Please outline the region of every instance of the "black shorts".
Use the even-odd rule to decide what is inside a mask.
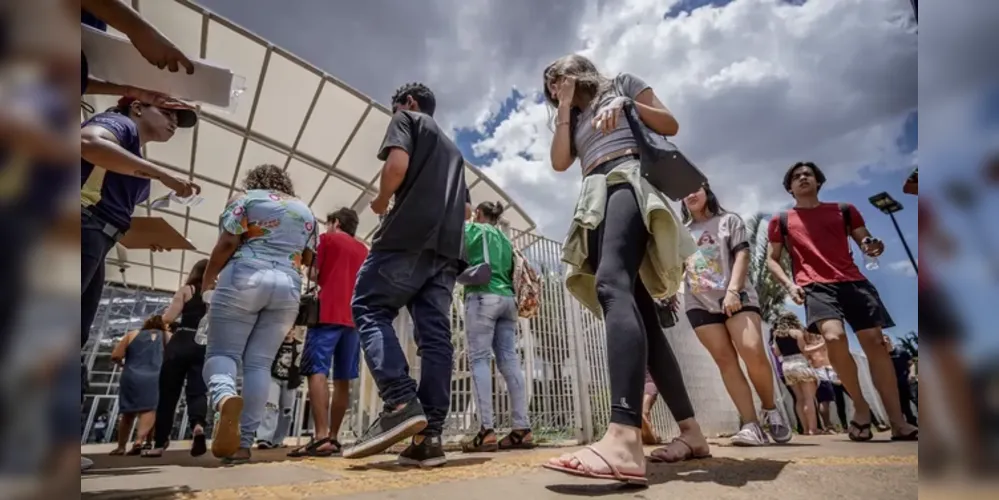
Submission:
[[[831,402],[835,400],[835,394],[832,382],[824,380],[819,382],[817,387],[816,398],[819,403]]]
[[[895,326],[876,289],[868,280],[863,281],[832,283],[812,283],[803,287],[806,295],[805,302],[806,318],[809,331],[818,334],[818,322],[834,319],[844,321],[856,332],[877,327],[888,328]]]
[[[918,291],[918,301],[920,305],[918,312],[919,335],[921,339],[926,339],[931,342],[941,340],[957,338],[962,327],[958,321],[951,303],[940,290],[930,288]]]
[[[686,315],[692,327],[696,328],[700,326],[715,324],[725,324],[730,317],[723,313],[712,313],[706,310],[700,309],[692,309],[686,311]],[[761,311],[759,307],[753,306],[745,306],[734,314],[753,312],[761,316]]]

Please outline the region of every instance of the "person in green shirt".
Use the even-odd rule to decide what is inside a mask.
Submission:
[[[462,447],[465,452],[495,451],[499,449],[521,449],[534,447],[528,415],[525,378],[521,370],[521,363],[516,351],[516,333],[518,318],[518,310],[513,287],[514,256],[512,243],[496,225],[503,211],[502,204],[495,202],[483,202],[476,207],[474,219],[465,225],[465,243],[469,267],[489,262],[491,277],[487,285],[465,286],[466,328],[468,353],[481,428],[478,434],[470,441],[463,443]],[[491,358],[495,352],[497,366],[505,380],[510,394],[513,429],[506,437],[498,441],[494,428]]]

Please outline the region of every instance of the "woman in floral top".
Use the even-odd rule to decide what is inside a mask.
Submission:
[[[210,401],[217,414],[211,448],[214,455],[229,462],[249,461],[254,434],[261,422],[268,396],[271,364],[286,334],[292,327],[298,312],[302,282],[300,266],[309,264],[315,255],[316,241],[316,220],[306,203],[296,198],[290,178],[281,168],[273,165],[262,165],[250,170],[244,182],[246,193],[235,196],[227,205],[220,218],[220,235],[210,257],[203,281],[206,302],[210,302],[207,353],[203,374],[210,391]],[[235,378],[240,364],[243,372],[242,396],[238,395]]]

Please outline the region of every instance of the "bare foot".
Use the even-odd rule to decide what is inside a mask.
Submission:
[[[640,429],[617,424],[611,423],[604,437],[592,446],[597,453],[586,448],[548,460],[550,465],[591,473],[606,475],[613,475],[612,467],[625,476],[645,477],[646,465],[640,438]]]

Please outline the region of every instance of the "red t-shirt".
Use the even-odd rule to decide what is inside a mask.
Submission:
[[[320,323],[354,327],[350,304],[358,272],[369,251],[363,243],[346,233],[337,231],[322,234],[318,245],[316,266],[320,305]]]
[[[770,220],[768,228],[768,240],[772,243],[783,243],[790,253],[793,265],[795,283],[799,286],[815,283],[836,283],[866,280],[854,262],[851,253],[851,239],[847,236],[843,216],[837,203],[823,203],[816,208],[795,208],[788,211],[787,220],[788,241],[784,243],[780,230],[779,217],[775,216]],[[866,226],[863,218],[858,210],[852,204],[848,206],[851,216],[851,230]]]

